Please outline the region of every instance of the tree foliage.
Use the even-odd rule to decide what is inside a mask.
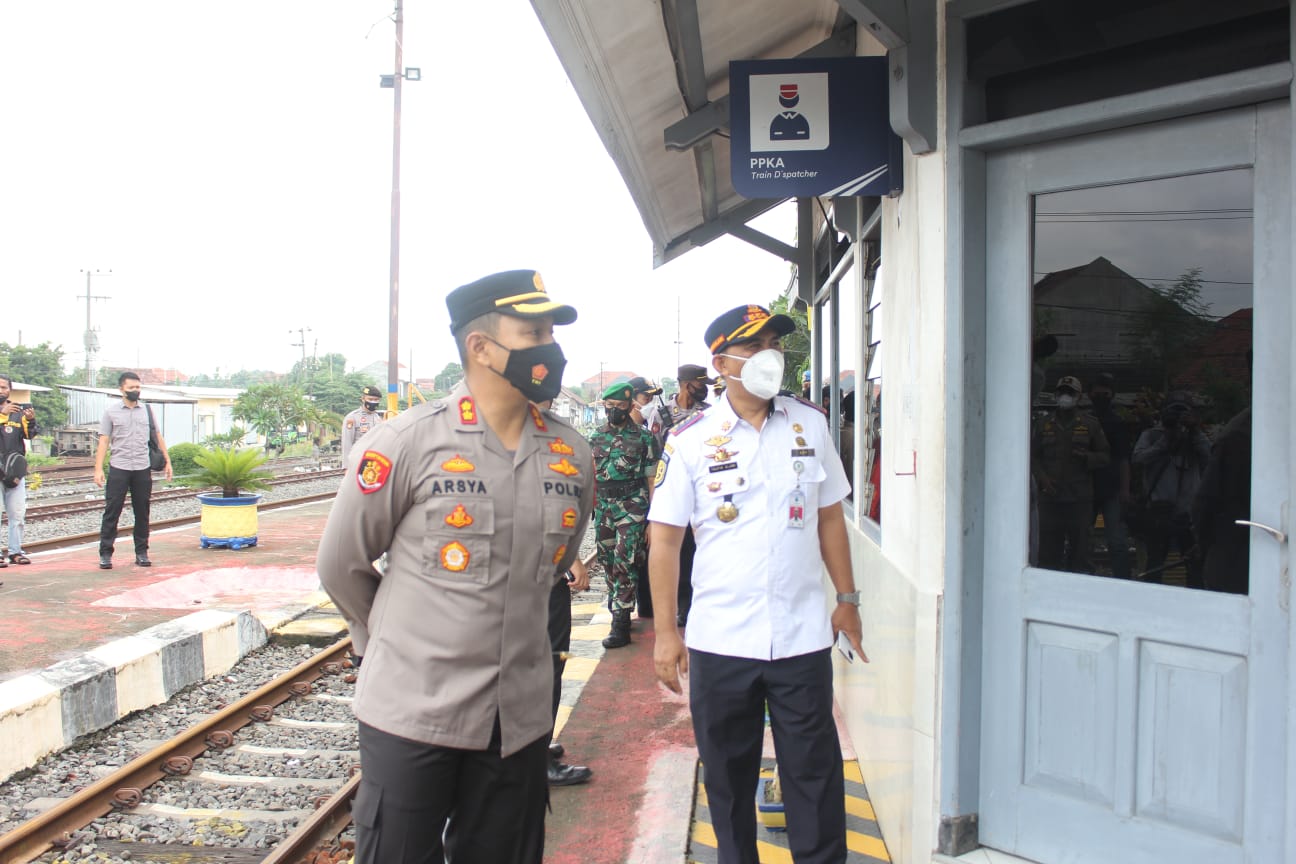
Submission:
[[[795,305],[786,297],[778,297],[770,305],[771,314],[783,314],[792,318],[796,326],[795,330],[781,339],[785,361],[782,388],[800,394],[803,373],[811,367],[811,337],[805,310]]]
[[[280,430],[306,425],[317,411],[306,398],[300,387],[280,384],[258,384],[250,387],[236,399],[232,414],[233,418],[246,423],[253,429],[267,438],[267,449],[271,437]]]
[[[1191,267],[1171,283],[1151,285],[1155,295],[1143,313],[1136,342],[1139,347],[1137,359],[1145,367],[1157,370],[1164,389],[1169,389],[1174,374],[1190,360],[1193,351],[1210,327],[1210,308],[1202,299],[1202,267]]]
[[[463,367],[458,362],[450,362],[435,377],[435,390],[440,393],[447,393],[463,379],[464,375]]]
[[[36,346],[0,344],[0,371],[17,382],[51,388],[50,392],[32,393],[32,404],[36,411],[38,423],[47,430],[63,425],[67,418],[66,402],[56,387],[65,382],[63,370],[63,351],[61,346],[51,346],[47,341]]]
[[[193,458],[198,468],[197,472],[179,481],[185,485],[198,488],[215,486],[221,489],[223,497],[238,497],[241,491],[263,491],[270,488],[268,481],[274,477],[273,472],[261,468],[267,457],[253,449],[218,448],[211,449],[202,448]]]

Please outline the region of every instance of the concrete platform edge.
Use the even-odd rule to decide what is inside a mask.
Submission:
[[[0,782],[31,766],[45,756],[70,746],[78,737],[105,728],[134,711],[164,702],[183,688],[232,668],[242,657],[267,643],[268,629],[251,611],[203,610],[105,644],[82,655],[0,683]]]

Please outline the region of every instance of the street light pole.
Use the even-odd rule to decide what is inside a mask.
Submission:
[[[398,375],[399,288],[400,194],[400,159],[402,82],[404,78],[403,57],[403,0],[396,0],[395,13],[395,61],[393,81],[394,94],[391,217],[389,304],[390,315],[389,326],[388,378],[387,408],[390,416],[398,411],[399,396]]]

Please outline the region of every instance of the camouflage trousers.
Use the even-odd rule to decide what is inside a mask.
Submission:
[[[595,505],[595,537],[599,560],[604,569],[608,584],[609,605],[612,611],[634,609],[636,595],[635,576],[636,568],[642,564],[646,556],[645,534],[647,525],[647,496],[642,492],[627,498],[598,498]]]

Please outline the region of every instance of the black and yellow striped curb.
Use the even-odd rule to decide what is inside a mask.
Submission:
[[[848,855],[846,864],[889,864],[890,858],[879,828],[856,760],[843,762]],[[699,766],[696,798],[687,859],[690,864],[718,864],[717,843],[709,812],[704,779],[704,766]],[[785,831],[769,831],[758,813],[757,834],[758,857],[761,864],[793,864]],[[773,774],[774,760],[765,759],[762,764],[762,777]],[[782,814],[772,820],[778,822]],[[753,810],[757,806],[753,797]]]

